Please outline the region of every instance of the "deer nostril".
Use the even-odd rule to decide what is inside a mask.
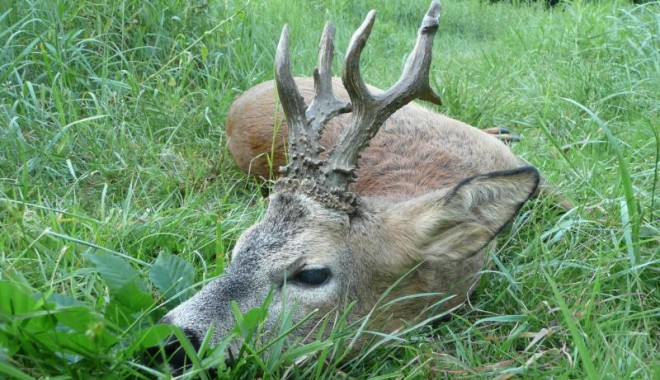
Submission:
[[[145,353],[149,362],[152,364],[163,364],[167,363],[176,373],[179,373],[191,365],[191,361],[177,336],[171,335],[163,345],[156,346],[148,348]],[[183,328],[182,330],[188,340],[196,351],[198,351],[201,345],[198,335],[192,330]]]
[[[182,370],[190,366],[191,362],[190,359],[183,348],[179,339],[175,336],[171,336],[164,348],[165,353],[170,367],[176,370]],[[201,345],[200,339],[194,331],[184,328],[183,331],[186,337],[196,351],[198,351]]]
[[[227,350],[227,355],[225,359],[225,364],[227,367],[228,368],[232,368],[236,362],[236,360],[230,347],[228,347]]]
[[[183,331],[185,335],[196,351],[200,351],[199,350],[201,346],[201,342],[199,337],[197,333],[189,329],[185,328],[184,327]]]

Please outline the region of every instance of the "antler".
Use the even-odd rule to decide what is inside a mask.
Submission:
[[[331,23],[326,24],[320,44],[319,67],[314,71],[315,97],[308,108],[295,83],[291,71],[289,54],[288,27],[284,26],[276,53],[275,62],[277,91],[287,120],[289,149],[289,164],[282,169],[288,177],[277,182],[281,188],[295,188],[306,192],[329,206],[352,213],[356,205],[357,196],[347,191],[349,184],[354,181],[359,155],[389,116],[417,97],[441,105],[440,97],[431,89],[428,81],[432,54],[433,38],[439,26],[440,4],[438,0],[433,0],[419,30],[416,45],[408,59],[399,80],[388,90],[375,94],[368,89],[360,73],[360,57],[375,21],[375,11],[371,11],[351,39],[343,68],[342,80],[352,103],[337,99],[332,90],[331,68],[334,50],[334,38],[335,30]],[[352,111],[352,119],[349,127],[340,138],[325,161],[320,160],[319,154],[325,149],[318,143],[324,124],[336,115]]]
[[[441,105],[440,97],[429,86],[429,75],[432,52],[433,38],[439,26],[439,19],[441,8],[439,1],[434,0],[426,14],[419,29],[416,45],[406,63],[401,77],[391,88],[379,94],[374,94],[368,89],[361,76],[359,60],[375,20],[375,11],[370,11],[364,22],[352,37],[344,63],[342,79],[353,106],[353,116],[350,126],[340,138],[331,154],[323,170],[323,185],[330,189],[347,188],[349,183],[355,181],[355,173],[360,152],[367,146],[370,140],[378,131],[385,120],[400,108],[416,98],[421,98]]]
[[[289,149],[289,164],[280,170],[287,174],[289,178],[296,179],[312,178],[317,177],[318,169],[322,163],[318,155],[325,150],[319,143],[320,136],[325,123],[332,118],[339,114],[349,112],[351,108],[350,103],[337,99],[334,95],[332,88],[332,63],[334,55],[334,44],[335,28],[329,21],[325,26],[320,43],[319,54],[319,67],[314,70],[315,95],[309,108],[300,94],[291,72],[289,52],[289,41],[288,26],[284,26],[276,53],[275,61],[277,90],[287,121]]]

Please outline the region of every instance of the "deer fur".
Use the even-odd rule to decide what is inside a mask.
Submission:
[[[463,303],[474,290],[494,238],[534,193],[540,181],[539,173],[513,154],[507,146],[491,135],[416,104],[407,104],[392,114],[362,152],[357,165],[357,181],[348,184],[347,191],[357,194],[358,203],[351,212],[333,207],[300,189],[283,186],[270,195],[268,208],[261,220],[244,232],[234,247],[231,262],[223,275],[207,284],[200,292],[167,314],[163,321],[181,327],[197,346],[209,329],[213,329],[211,344],[217,344],[236,327],[230,304],[235,301],[243,313],[260,306],[271,291],[272,297],[265,325],[266,336],[276,335],[278,320],[284,310],[293,314],[294,322],[309,318],[289,335],[289,339],[314,339],[316,327],[324,316],[343,311],[348,304],[353,304],[347,319],[355,321],[371,313],[376,307],[402,296],[426,294],[420,297],[408,297],[371,315],[370,322],[374,329],[388,333],[419,320],[441,314]],[[250,88],[232,104],[227,121],[228,148],[241,170],[267,179],[286,161],[287,129],[273,81]],[[346,113],[328,121],[319,143],[325,147],[333,147],[347,129],[354,115]],[[314,95],[314,81],[307,78],[297,78],[294,82],[308,105]],[[355,104],[356,98],[347,92],[341,81],[335,78],[331,81],[334,94]],[[322,273],[326,281],[311,286],[308,275]],[[235,353],[241,343],[237,341],[229,345]],[[272,155],[272,164],[268,164],[267,155]],[[428,13],[438,7],[435,1]],[[380,90],[368,87],[375,94]]]

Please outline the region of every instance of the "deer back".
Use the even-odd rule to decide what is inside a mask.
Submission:
[[[412,102],[397,111],[387,120],[362,153],[359,163],[356,183],[352,184],[352,190],[363,196],[375,196],[393,199],[420,195],[432,190],[452,186],[471,176],[519,167],[524,164],[506,145],[493,136],[458,120],[453,119]],[[286,120],[278,101],[274,81],[268,81],[252,87],[234,101],[228,115],[226,127],[228,141],[227,148],[239,167],[245,172],[258,177],[269,178],[278,175],[278,168],[286,164],[287,134]],[[324,147],[331,148],[350,122],[350,113],[335,117],[327,123],[320,141]],[[314,94],[313,78],[296,78],[296,83],[306,101],[310,102]],[[333,91],[339,98],[349,99],[340,78],[333,78]],[[370,86],[374,93],[379,90]]]

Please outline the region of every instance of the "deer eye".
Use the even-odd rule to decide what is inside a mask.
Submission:
[[[329,278],[332,272],[327,268],[312,268],[308,269],[304,269],[295,274],[291,280],[292,281],[303,285],[314,286],[318,286],[324,284]]]

